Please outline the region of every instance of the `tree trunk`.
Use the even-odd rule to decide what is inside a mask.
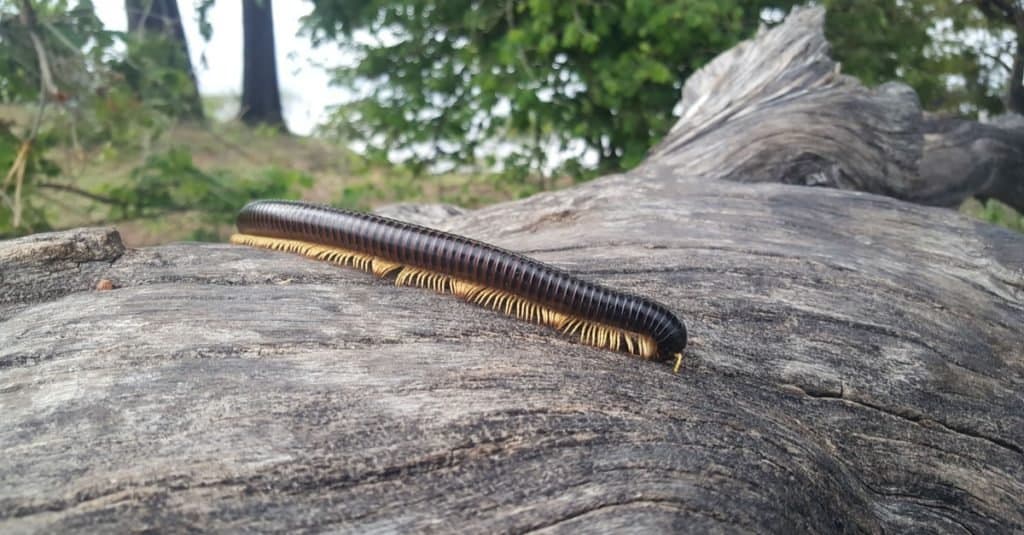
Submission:
[[[1018,1],[994,0],[975,0],[975,4],[987,19],[998,27],[1005,24],[1016,33],[1016,45],[1012,64],[1009,68],[1009,77],[1005,102],[1008,113],[1024,114],[1024,4]]]
[[[221,244],[179,244],[126,250],[112,229],[85,229],[0,242],[0,470],[0,532],[237,531],[470,532],[1012,533],[1024,528],[1024,237],[945,210],[867,193],[740,180],[749,177],[842,177],[850,184],[880,184],[890,177],[892,191],[903,192],[926,145],[904,89],[858,90],[823,59],[822,10],[802,8],[777,27],[727,53],[696,81],[747,80],[739,86],[687,84],[683,116],[660,148],[636,171],[449,217],[437,210],[394,210],[440,221],[442,228],[523,252],[597,282],[659,300],[685,320],[691,336],[683,370],[585,346],[546,330],[423,289],[399,287],[370,275],[287,254]]]
[[[185,117],[200,120],[204,118],[203,107],[194,70],[192,65],[189,50],[176,0],[124,0],[129,32],[139,35],[157,35],[169,40],[177,50],[167,57],[171,67],[186,73],[191,82],[192,93],[186,97]]]
[[[1016,50],[1010,75],[1007,102],[1007,110],[1014,113],[1024,115],[1024,8],[1019,16],[1022,20],[1017,29],[1017,42]]]
[[[274,34],[271,0],[243,0],[244,60],[243,88],[240,117],[248,125],[268,125],[285,131],[286,127],[283,118],[276,66]]]

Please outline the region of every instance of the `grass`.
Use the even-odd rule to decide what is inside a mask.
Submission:
[[[995,199],[989,199],[984,202],[971,198],[963,202],[960,207],[960,211],[974,217],[990,223],[1005,227],[1018,232],[1024,233],[1024,216],[1011,207]]]
[[[417,177],[398,167],[373,166],[350,150],[324,139],[281,134],[271,129],[253,129],[236,122],[211,122],[206,125],[176,124],[143,151],[120,152],[109,147],[77,152],[65,146],[48,154],[62,168],[62,175],[49,180],[94,193],[106,186],[128,184],[131,170],[142,163],[146,156],[173,147],[189,147],[195,166],[205,171],[227,169],[237,176],[243,176],[273,167],[300,171],[313,177],[313,185],[301,192],[304,200],[363,210],[395,202],[444,202],[471,208],[520,197],[536,190],[528,185],[505,183],[490,176],[465,174]],[[146,220],[114,222],[127,245],[134,247],[199,238],[211,240],[225,239],[232,231],[228,224],[211,232],[204,226],[199,213],[184,212]],[[38,191],[45,203],[48,221],[56,228],[111,224],[104,220],[108,212],[106,206],[74,193],[47,189]]]
[[[83,190],[97,192],[104,186],[128,183],[131,170],[142,163],[148,155],[175,146],[189,147],[195,166],[206,171],[229,169],[241,177],[271,166],[301,170],[317,178],[316,185],[302,194],[307,200],[329,202],[347,184],[357,180],[352,171],[356,157],[349,152],[315,139],[283,135],[230,123],[206,125],[176,124],[144,152],[120,152],[107,148],[76,155],[69,153],[51,155],[59,164],[64,172],[57,180]],[[132,246],[142,246],[191,238],[201,226],[199,214],[185,212],[149,220],[123,221],[116,223],[126,243]],[[48,219],[57,228],[105,224],[105,206],[72,193],[47,192]],[[215,234],[226,235],[230,229],[221,229]]]

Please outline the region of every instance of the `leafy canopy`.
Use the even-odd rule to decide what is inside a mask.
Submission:
[[[832,46],[833,56],[842,64],[843,70],[870,86],[893,80],[901,80],[915,89],[925,109],[973,116],[982,111],[996,113],[1004,109],[1003,97],[1007,91],[1008,73],[1003,61],[1011,59],[1015,35],[1007,30],[1006,22],[987,16],[972,2],[957,0],[823,0],[823,4],[827,9],[826,36]]]
[[[380,159],[404,160],[415,170],[439,170],[501,158],[507,171],[550,171],[551,146],[566,155],[597,154],[596,174],[633,167],[674,122],[671,113],[684,80],[712,57],[752,34],[764,14],[777,21],[797,2],[790,0],[634,0],[607,2],[588,0],[509,0],[501,3],[478,0],[318,0],[304,24],[316,43],[337,42],[353,61],[334,70],[334,82],[356,96],[336,108],[329,130]],[[991,40],[1004,50],[1011,41],[1005,23],[983,16],[974,3],[957,0],[821,0],[828,12],[826,33],[844,70],[871,85],[899,78],[916,89],[927,109],[973,114],[1002,109],[1000,96],[1005,90],[1005,65],[991,59]],[[570,159],[570,172],[579,177],[584,171]]]
[[[716,54],[754,32],[766,0],[631,0],[620,2],[513,0],[498,3],[479,0],[355,0],[343,2],[318,1],[305,22],[316,43],[336,40],[358,60],[354,67],[335,70],[335,82],[358,96],[337,108],[332,126],[343,138],[365,144],[371,156],[407,159],[414,168],[443,169],[476,162],[484,155],[500,154],[506,168],[544,168],[550,158],[544,148],[553,146],[578,155],[588,148],[598,155],[597,172],[615,171],[637,164],[650,146],[672,126],[671,110],[677,101],[682,81]]]

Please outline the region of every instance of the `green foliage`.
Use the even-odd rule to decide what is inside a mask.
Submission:
[[[121,36],[125,47],[123,55],[109,62],[112,75],[119,78],[111,89],[126,91],[130,90],[134,98],[144,103],[148,109],[172,118],[199,115],[198,111],[193,109],[196,102],[193,81],[187,68],[189,59],[185,57],[179,45],[167,36],[156,33],[149,33],[141,35],[134,33],[126,33]]]
[[[347,185],[343,188],[339,197],[333,204],[338,207],[355,210],[366,211],[372,210],[375,205],[382,202],[399,202],[419,200],[423,195],[422,183],[411,176],[391,176],[389,180],[381,181],[365,181]]]
[[[0,121],[0,169],[4,170],[0,177],[0,202],[0,237],[14,235],[11,229],[15,212],[13,194],[20,189],[20,194],[24,197],[32,197],[36,189],[36,180],[27,180],[23,177],[37,178],[46,178],[56,176],[61,171],[55,162],[44,156],[46,149],[55,146],[55,135],[39,136],[31,145],[26,146],[18,136],[14,133],[10,124]],[[20,216],[20,226],[40,230],[46,230],[50,228],[41,207],[31,203],[22,203],[17,210]],[[21,168],[20,181],[16,169]]]
[[[380,205],[401,202],[440,202],[471,208],[511,199],[526,197],[539,191],[539,186],[523,181],[507,173],[475,174],[439,174],[428,177],[416,175],[409,170],[398,167],[387,168],[387,173],[369,172],[354,181],[348,180],[332,203],[336,207],[365,211],[369,211]]]
[[[1024,215],[1019,213],[1011,207],[995,199],[988,199],[983,202],[972,198],[964,202],[961,206],[960,210],[979,219],[1020,232],[1024,232]]]
[[[124,185],[107,186],[100,192],[111,200],[109,219],[118,220],[153,217],[167,212],[197,211],[203,214],[204,222],[213,225],[231,222],[239,209],[250,200],[260,198],[297,198],[300,187],[312,186],[312,178],[303,173],[275,168],[270,168],[253,177],[240,177],[227,170],[209,172],[201,170],[194,165],[190,151],[182,146],[148,157],[145,163],[131,171],[131,181]]]
[[[0,237],[50,229],[57,210],[50,194],[77,195],[86,214],[103,213],[105,222],[153,218],[177,212],[198,212],[201,227],[192,234],[198,238],[214,236],[216,227],[230,222],[239,208],[254,197],[296,198],[301,188],[309,187],[313,180],[306,174],[270,166],[248,177],[229,170],[205,170],[196,165],[188,148],[155,149],[160,139],[195,102],[190,76],[182,67],[181,49],[160,35],[127,34],[105,30],[88,1],[34,0],[31,4],[36,24],[30,29],[19,18],[20,2],[0,0],[0,99],[7,109],[25,110],[20,119],[0,123],[0,164],[6,177],[0,177]],[[80,171],[101,161],[123,161],[121,173],[87,185],[79,183]],[[41,90],[44,73],[31,33],[38,36],[55,92]]]
[[[870,2],[855,0],[823,0],[827,9],[826,36],[832,45],[833,55],[843,65],[843,70],[870,86],[893,80],[901,80],[915,89],[924,109],[962,114],[974,114],[982,110],[995,113],[1003,110],[1001,98],[1005,91],[1004,84],[998,82],[1000,64],[987,58],[983,49],[993,39],[1003,39],[998,26],[984,16],[973,4],[950,0],[877,0]]]
[[[569,151],[580,141],[599,156],[596,172],[616,171],[639,163],[649,146],[669,129],[682,81],[714,55],[749,35],[756,27],[765,0],[632,0],[624,2],[513,0],[503,3],[463,0],[439,2],[428,0],[356,0],[348,2],[318,1],[306,24],[316,43],[353,35],[342,44],[359,58],[355,68],[336,70],[335,82],[362,96],[337,108],[330,128],[345,140],[366,144],[368,154],[377,159],[399,157],[414,171],[448,169],[479,162],[497,143],[509,145],[512,153],[498,161],[507,169],[527,169],[536,174],[548,164],[544,148],[553,145]]]

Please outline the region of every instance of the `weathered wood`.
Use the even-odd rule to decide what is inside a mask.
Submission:
[[[917,203],[951,207],[970,197],[994,197],[1024,212],[1024,117],[1010,113],[986,124],[961,119],[937,118],[922,113],[915,91],[901,83],[890,83],[868,90],[857,79],[840,74],[840,66],[828,56],[829,46],[823,34],[823,10],[804,10],[793,13],[786,23],[724,53],[697,72],[684,84],[681,118],[639,171],[655,176],[678,175],[745,182],[769,182],[829,187],[881,194]]]
[[[444,223],[444,221],[458,215],[465,214],[467,210],[456,206],[445,204],[426,204],[404,203],[396,203],[379,207],[374,212],[380,215],[416,224],[428,226],[436,226]]]
[[[965,198],[973,196],[983,199],[995,198],[1024,213],[1024,117],[1014,114],[1005,114],[985,124],[966,120],[926,116],[923,122],[925,145],[919,168],[920,175],[928,178],[909,200],[939,206],[958,206]]]
[[[178,244],[126,251],[108,229],[87,229],[0,242],[0,448],[0,532],[177,530],[526,531],[908,532],[915,531],[1011,532],[1024,527],[1024,237],[948,211],[852,191],[712,180],[654,157],[642,170],[451,217],[443,227],[521,251],[611,286],[657,298],[686,319],[692,338],[684,371],[674,376],[669,367],[580,345],[536,327],[424,290],[391,286],[366,274],[284,254],[227,245]],[[101,280],[112,281],[110,291],[91,290]]]

